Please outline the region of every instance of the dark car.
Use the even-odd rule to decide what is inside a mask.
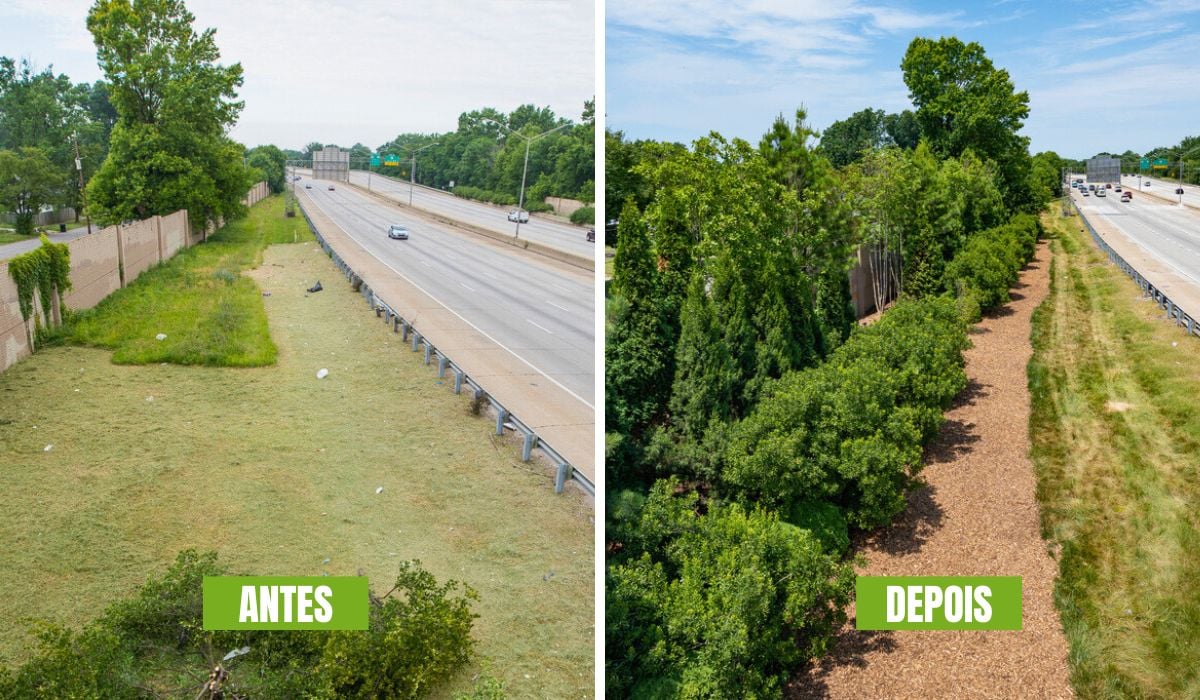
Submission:
[[[586,242],[595,242],[595,229],[588,229],[586,236]]]
[[[1179,187],[1175,190],[1175,194],[1179,195],[1183,195],[1185,190],[1181,187]]]
[[[332,184],[330,184],[327,189],[330,191],[334,191],[335,190],[335,186]]]

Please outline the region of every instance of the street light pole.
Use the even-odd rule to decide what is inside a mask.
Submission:
[[[410,177],[410,198],[409,205],[412,206],[413,200],[413,190],[415,182],[416,158],[417,154],[426,149],[435,146],[440,145],[440,142],[434,142],[413,151],[411,156]]]
[[[78,174],[81,200],[81,204],[84,210],[87,223],[88,235],[92,233],[90,218],[90,214],[87,209],[85,187],[82,172],[82,166],[79,148],[77,132],[73,133],[74,139],[75,163]]]
[[[526,149],[521,187],[519,195],[519,203],[514,238],[519,238],[520,223],[521,216],[524,212],[523,206],[525,185],[527,177],[529,153],[532,142],[572,125],[569,121],[554,128],[540,133],[532,137],[528,137],[495,120],[485,117],[481,120],[490,122],[500,127],[509,133],[525,140],[526,144]]]

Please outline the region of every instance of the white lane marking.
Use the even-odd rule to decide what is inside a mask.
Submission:
[[[523,357],[505,345],[464,317],[452,308],[430,293],[388,262],[372,254],[361,241],[343,227],[342,230],[358,244],[362,250],[370,255],[390,269],[400,277],[426,295],[432,300],[453,314],[476,331],[505,351],[544,377],[556,386],[595,412],[595,406],[571,390]],[[313,201],[328,218],[332,219],[319,202]]]
[[[553,332],[531,320],[527,319],[527,322],[531,324],[550,335],[554,335]]]
[[[569,312],[569,310],[559,305],[549,301],[545,302],[552,306],[565,312]]]
[[[420,263],[426,267],[428,268],[431,267],[429,263],[427,261],[421,260]]]
[[[473,292],[477,291],[475,289],[461,282],[459,282],[460,286],[461,286],[469,291]]]

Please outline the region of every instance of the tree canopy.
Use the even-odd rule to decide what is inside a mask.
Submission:
[[[244,149],[225,136],[244,104],[235,98],[243,77],[240,64],[221,66],[212,28],[197,34],[193,27],[194,17],[180,0],[97,0],[88,13],[87,25],[95,40],[99,62],[109,85],[109,96],[117,114],[108,157],[89,186],[89,199],[97,218],[105,224],[187,209],[192,222],[200,225],[241,213],[241,201],[253,178],[243,161]]]

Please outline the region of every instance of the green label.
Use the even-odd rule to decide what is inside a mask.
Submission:
[[[203,629],[210,630],[363,630],[368,629],[368,582],[366,577],[294,576],[205,576],[203,582]]]
[[[856,578],[856,630],[1022,630],[1022,579],[1018,576],[861,576]]]

